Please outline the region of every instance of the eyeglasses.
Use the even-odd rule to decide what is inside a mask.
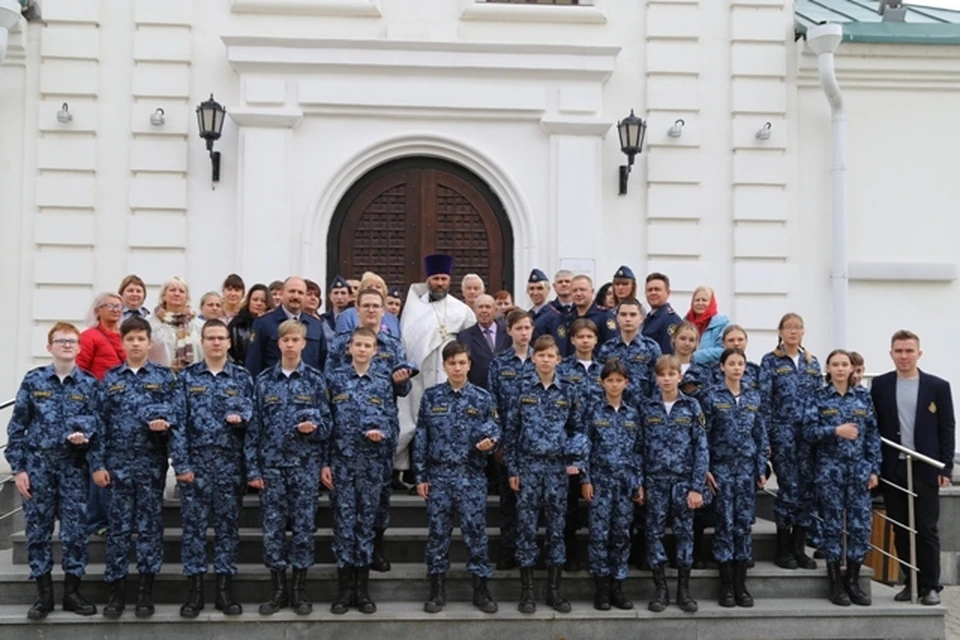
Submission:
[[[51,344],[64,347],[75,346],[80,342],[76,339],[54,339]]]
[[[114,303],[101,304],[101,308],[105,308],[111,311],[122,311],[122,305]]]

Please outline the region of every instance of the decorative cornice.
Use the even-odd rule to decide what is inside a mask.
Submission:
[[[296,108],[267,108],[245,107],[230,107],[227,111],[229,117],[239,126],[267,128],[294,128],[302,121],[303,111]]]
[[[936,46],[857,44],[843,43],[835,56],[837,77],[841,87],[868,89],[881,89],[919,91],[926,90],[960,90],[960,46]],[[816,55],[804,50],[798,58],[797,86],[801,88],[819,88],[819,77]]]
[[[954,263],[929,263],[865,262],[850,262],[848,266],[848,278],[852,281],[922,282],[955,282],[958,277],[958,265]]]
[[[527,5],[517,4],[479,2],[475,0],[463,0],[462,20],[479,21],[545,23],[606,24],[607,18],[602,6],[589,5],[579,6]]]
[[[541,118],[541,126],[546,133],[553,135],[567,135],[603,137],[612,125],[612,121],[606,119],[593,117],[586,117],[578,118],[547,115]]]
[[[338,17],[361,17],[378,18],[382,15],[378,5],[380,0],[232,0],[231,9],[232,13],[249,13],[275,15],[304,15]]]

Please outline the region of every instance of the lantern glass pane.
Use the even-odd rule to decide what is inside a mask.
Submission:
[[[214,123],[214,128],[211,130],[219,135],[221,133],[224,122],[224,116],[225,112],[221,109],[217,109],[213,111]]]
[[[627,124],[622,121],[618,125],[618,134],[620,139],[620,143],[621,149],[625,149],[628,145],[627,132]]]
[[[629,144],[632,149],[636,149],[639,145],[640,133],[640,123],[636,121],[629,123],[628,130],[628,140]]]

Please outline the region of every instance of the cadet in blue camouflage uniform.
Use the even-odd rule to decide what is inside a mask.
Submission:
[[[705,416],[710,455],[710,473],[707,480],[715,494],[715,534],[713,542],[714,557],[719,564],[721,582],[720,607],[753,606],[753,600],[745,585],[748,563],[752,555],[752,540],[751,527],[755,517],[756,491],[766,483],[768,440],[758,391],[743,383],[747,362],[743,350],[726,348],[721,355],[719,366],[724,374],[724,385],[707,388],[701,398],[701,405]]]
[[[106,372],[99,388],[98,405],[104,427],[103,436],[94,438],[90,458],[96,485],[110,487],[105,577],[111,588],[110,599],[103,612],[105,618],[120,618],[125,607],[124,594],[132,534],[137,533],[136,551],[139,580],[135,613],[138,618],[153,615],[152,588],[155,575],[160,571],[163,559],[162,507],[167,468],[168,430],[177,423],[177,410],[175,405],[176,379],[171,368],[150,363],[147,358],[151,345],[151,329],[147,320],[131,316],[120,327],[127,362]]]
[[[699,400],[701,396],[707,388],[724,384],[724,375],[718,364],[705,365],[700,363],[693,363],[684,374],[681,386],[681,390],[688,395],[692,395]],[[722,336],[724,349],[738,349],[746,353],[747,345],[747,332],[740,325],[730,324],[724,330]],[[760,391],[761,366],[748,360],[741,382],[745,387]]]
[[[181,617],[196,618],[204,607],[203,575],[207,572],[206,535],[209,515],[213,512],[214,544],[214,567],[217,578],[215,606],[227,615],[240,615],[243,608],[232,597],[231,577],[237,573],[235,561],[239,544],[239,519],[245,482],[243,467],[243,447],[244,433],[253,413],[253,380],[245,368],[230,363],[227,358],[230,342],[228,328],[221,320],[213,319],[206,322],[201,331],[201,343],[204,359],[181,371],[178,381],[178,408],[180,422],[171,432],[170,454],[180,487],[183,535],[181,545],[183,572],[188,580],[188,597],[180,611]]]
[[[623,582],[628,576],[631,525],[634,511],[634,500],[639,500],[640,488],[643,484],[641,417],[635,408],[623,402],[623,393],[627,385],[629,372],[624,364],[617,359],[605,364],[601,374],[604,396],[602,401],[592,403],[583,411],[583,447],[576,446],[583,496],[590,503],[589,518],[589,570],[596,583],[594,607],[599,610],[609,610],[612,605],[620,609],[631,609],[633,605],[622,592]]]
[[[588,318],[576,318],[569,327],[570,339],[575,352],[563,359],[557,369],[557,376],[564,382],[574,387],[582,409],[604,400],[604,391],[600,383],[601,364],[594,359],[599,333],[596,324]],[[564,569],[568,572],[581,570],[577,548],[577,532],[581,527],[579,509],[581,490],[580,478],[572,475],[569,479],[568,498],[565,528],[566,561]]]
[[[836,605],[849,606],[851,602],[863,606],[871,605],[871,598],[860,589],[859,576],[861,566],[869,546],[872,521],[870,491],[878,485],[881,457],[881,442],[871,397],[866,389],[852,385],[853,365],[851,355],[844,350],[835,350],[827,357],[827,385],[816,392],[806,408],[804,419],[804,434],[809,440],[817,443],[816,485],[824,518],[822,547],[826,560],[830,585],[830,601]],[[844,513],[846,517],[846,576],[842,579],[840,571],[843,549]]]
[[[620,359],[627,367],[630,374],[629,382],[625,397],[626,402],[638,406],[652,395],[656,386],[655,365],[661,354],[660,347],[656,342],[640,333],[642,318],[642,305],[634,298],[628,298],[621,301],[617,310],[617,321],[620,331],[618,336],[602,345],[598,352],[597,359],[602,365],[614,358]]]
[[[334,535],[333,550],[338,567],[339,595],[331,607],[331,613],[344,614],[353,602],[362,613],[373,613],[377,609],[368,593],[369,573],[374,554],[374,528],[384,480],[383,470],[387,460],[393,459],[398,431],[393,385],[389,371],[375,365],[377,350],[377,334],[371,328],[359,327],[353,331],[349,346],[351,362],[329,374],[328,379],[333,425],[323,464],[322,477],[325,484],[332,488],[331,500],[334,512]],[[363,300],[373,300],[373,296],[365,296]]]
[[[91,616],[98,610],[78,593],[78,588],[87,563],[86,501],[89,475],[87,457],[89,443],[101,429],[96,408],[96,379],[76,367],[75,361],[79,351],[79,332],[72,324],[56,323],[48,334],[47,350],[53,357],[53,364],[31,370],[24,378],[17,393],[13,411],[8,427],[8,441],[5,454],[23,501],[30,577],[37,582],[38,598],[28,612],[28,619],[35,620],[44,619],[54,608],[54,594],[51,575],[53,565],[52,538],[55,517],[59,516],[62,551],[62,566],[65,576],[63,610]]]
[[[697,602],[689,595],[689,581],[693,555],[693,527],[694,511],[703,505],[709,460],[704,416],[696,400],[679,392],[680,365],[675,356],[662,356],[657,362],[655,371],[660,391],[648,399],[640,408],[643,415],[643,494],[647,516],[648,561],[653,573],[656,590],[648,609],[657,612],[662,611],[669,603],[669,595],[663,570],[667,560],[662,542],[668,517],[672,516],[672,527],[676,539],[678,575],[677,601],[683,611],[692,612],[697,610]]]
[[[523,309],[515,308],[506,314],[507,331],[513,342],[512,347],[496,355],[490,363],[488,375],[488,389],[494,399],[500,421],[506,420],[524,379],[535,375],[530,344],[533,328],[533,321],[530,314]],[[497,570],[508,570],[516,567],[516,493],[509,487],[509,477],[504,460],[505,452],[505,442],[501,442],[495,454],[498,465],[498,486],[500,514],[501,547]]]
[[[821,369],[817,359],[803,348],[801,344],[804,332],[802,317],[789,312],[781,320],[778,327],[779,341],[777,348],[763,357],[761,364],[761,404],[767,417],[766,424],[772,451],[772,460],[778,488],[774,509],[777,532],[777,552],[775,558],[776,565],[788,569],[805,568],[816,569],[816,561],[805,554],[806,529],[810,526],[815,503],[813,480],[814,467],[811,444],[803,438],[802,427],[805,404],[822,385]]]
[[[489,562],[486,529],[486,460],[501,435],[494,400],[486,390],[469,383],[470,356],[467,345],[455,340],[445,346],[442,355],[447,381],[426,391],[421,402],[413,444],[413,464],[418,494],[426,500],[429,528],[426,556],[427,571],[431,582],[430,594],[423,608],[428,613],[440,612],[446,603],[445,576],[450,567],[449,550],[455,513],[458,517],[468,552],[467,570],[473,575],[473,604],[484,613],[495,613],[498,607],[489,594],[486,581],[493,574]]]
[[[411,390],[410,379],[418,372],[415,366],[408,362],[402,343],[399,339],[381,330],[385,307],[383,294],[377,289],[369,288],[358,293],[356,305],[359,326],[369,328],[376,334],[377,352],[371,363],[378,373],[392,379],[394,395],[390,403],[393,414],[391,418],[396,424],[385,432],[392,437],[399,433],[399,427],[396,398],[407,396]],[[390,502],[392,491],[393,459],[384,460],[384,480],[376,515],[373,559],[370,569],[380,572],[390,571],[391,566],[383,552],[384,533],[389,524]],[[328,376],[352,362],[349,349],[353,332],[342,332],[334,338],[324,370]],[[396,449],[396,440],[386,443],[386,447]]]
[[[516,400],[512,405],[504,426],[505,458],[511,488],[517,493],[517,543],[516,560],[521,569],[521,598],[518,608],[522,613],[534,613],[536,606],[533,596],[533,571],[538,555],[536,540],[539,514],[543,510],[546,529],[548,580],[545,602],[559,612],[567,614],[572,608],[561,592],[562,568],[565,562],[564,524],[567,500],[568,475],[577,475],[577,468],[571,464],[575,456],[572,446],[580,430],[580,409],[575,391],[555,375],[560,358],[555,342],[551,336],[542,336],[535,341],[533,360],[537,374],[524,380]]]
[[[260,373],[255,382],[254,413],[244,443],[248,485],[260,490],[260,497],[265,565],[270,570],[273,593],[270,599],[258,607],[261,614],[270,615],[291,604],[297,614],[306,615],[313,609],[305,594],[307,569],[314,563],[315,521],[322,455],[331,426],[327,387],[323,374],[303,361],[301,355],[307,343],[305,326],[297,320],[286,320],[278,328],[278,344],[282,360]],[[288,600],[286,569],[289,564],[293,567],[292,594]],[[287,542],[285,532],[288,523],[292,530],[292,540]]]

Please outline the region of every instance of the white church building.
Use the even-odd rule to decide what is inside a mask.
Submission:
[[[236,271],[250,284],[301,274],[320,282],[374,268],[393,286],[418,281],[423,254],[443,250],[457,256],[457,276],[477,271],[493,290],[509,289],[521,304],[529,270],[566,268],[593,276],[599,287],[623,263],[640,275],[661,270],[672,278],[674,308],[683,315],[696,285],[713,286],[722,312],[750,330],[753,360],[774,347],[778,318],[792,310],[806,318],[806,345],[822,358],[835,346],[860,350],[870,371],[887,370],[889,335],[908,327],[922,336],[924,369],[960,381],[960,355],[951,318],[960,317],[960,117],[960,12],[915,8],[880,16],[876,0],[526,0],[43,0],[41,21],[18,20],[19,0],[0,0],[0,23],[10,26],[0,73],[0,297],[9,307],[1,316],[0,401],[13,396],[22,373],[45,358],[45,333],[56,320],[82,321],[94,296],[134,272],[149,284],[152,307],[158,285],[175,273],[188,279],[195,300]],[[219,180],[214,182],[211,154],[198,133],[197,106],[211,97],[226,108],[225,125],[213,148],[219,155]],[[633,111],[647,125],[643,146],[621,188],[622,151],[616,124]]]

